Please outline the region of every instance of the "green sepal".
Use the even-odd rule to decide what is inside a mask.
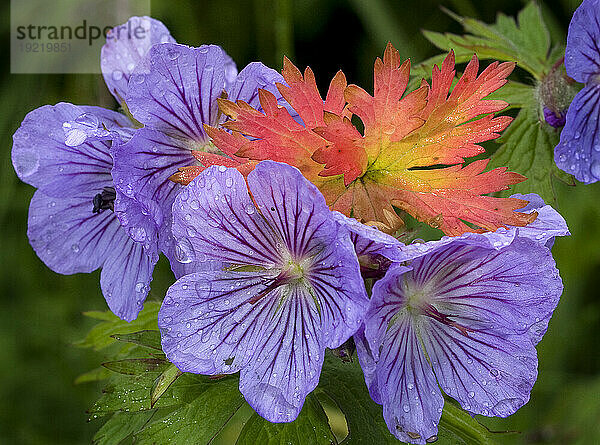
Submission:
[[[172,364],[168,366],[156,380],[152,388],[151,393],[151,407],[155,407],[154,406],[158,400],[165,392],[175,381],[183,373],[174,365]]]

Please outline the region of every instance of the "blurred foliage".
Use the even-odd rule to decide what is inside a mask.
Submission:
[[[97,398],[103,385],[94,382],[75,385],[76,377],[105,361],[104,352],[72,347],[96,323],[81,313],[90,310],[104,311],[106,306],[98,285],[99,273],[63,277],[48,270],[35,255],[26,239],[27,207],[34,190],[16,179],[10,160],[11,137],[28,111],[45,104],[63,101],[115,107],[99,75],[11,75],[9,65],[9,2],[0,5],[3,61],[0,94],[0,296],[2,303],[0,326],[0,444],[87,444],[101,425],[99,420],[88,423],[86,411]],[[401,55],[418,63],[438,53],[422,34],[421,29],[461,34],[461,26],[439,9],[441,5],[457,13],[488,23],[494,22],[497,11],[514,17],[526,2],[515,0],[448,0],[439,2],[428,0],[371,0],[367,2],[334,0],[277,0],[231,1],[153,0],[152,15],[164,21],[178,41],[193,45],[210,42],[222,45],[240,66],[257,59],[279,70],[283,51],[300,67],[311,65],[322,89],[339,68],[344,69],[349,81],[367,87],[372,84],[372,60],[381,54],[388,39],[399,48]],[[597,280],[600,275],[600,184],[572,187],[557,182],[558,207],[567,220],[573,236],[556,241],[554,252],[566,289],[547,334],[539,346],[539,376],[530,403],[509,419],[479,419],[493,430],[516,430],[522,433],[503,437],[502,444],[599,444],[600,356],[595,334],[600,327],[600,303]],[[576,0],[539,1],[552,40],[564,40],[570,16],[580,2]],[[149,299],[160,301],[172,278],[167,262],[159,262]]]

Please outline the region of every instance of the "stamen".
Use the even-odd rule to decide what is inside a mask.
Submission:
[[[114,212],[114,201],[116,198],[116,193],[114,187],[104,187],[102,192],[95,195],[93,199],[93,213],[99,213],[103,210],[109,209]]]
[[[453,327],[460,331],[462,335],[467,336],[469,332],[472,332],[472,329],[467,328],[451,320],[450,320],[449,316],[441,313],[431,304],[426,304],[421,308],[424,315],[428,316],[448,326]]]
[[[257,303],[259,300],[273,290],[278,288],[280,286],[290,283],[294,279],[289,275],[288,271],[283,271],[278,275],[277,275],[265,289],[261,292],[252,297],[248,302],[251,304]]]

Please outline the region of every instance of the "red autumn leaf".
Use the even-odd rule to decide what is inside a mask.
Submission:
[[[172,175],[169,179],[174,182],[184,185],[188,185],[192,180],[208,167],[213,166],[223,166],[236,168],[245,177],[253,170],[257,162],[233,156],[230,158],[217,154],[195,150],[191,153],[200,164],[192,166],[180,167],[176,173]]]
[[[215,128],[209,132],[217,146],[225,152],[255,160],[271,159],[295,165],[320,188],[331,208],[366,221],[386,221],[386,213],[392,211],[392,205],[405,210],[418,219],[439,227],[447,234],[454,235],[473,230],[494,230],[505,225],[526,225],[535,215],[514,212],[526,204],[523,200],[495,198],[483,195],[505,189],[525,178],[502,167],[485,173],[486,161],[477,161],[463,167],[464,159],[484,152],[478,144],[497,137],[512,119],[492,114],[506,107],[506,102],[483,99],[502,86],[514,67],[513,63],[492,63],[478,75],[479,65],[477,58],[473,58],[454,87],[454,54],[450,53],[440,68],[434,67],[431,85],[423,81],[420,88],[405,95],[410,73],[410,61],[402,63],[398,52],[389,43],[382,58],[375,61],[373,96],[354,84],[349,87],[340,71],[332,82],[325,102],[321,98],[312,72],[308,67],[303,75],[285,58],[283,75],[287,85],[278,85],[281,94],[303,121],[304,126],[295,121],[285,108],[279,107],[273,95],[263,91],[260,96],[262,113],[241,102],[220,101],[221,110],[232,119],[223,125],[234,134]],[[351,114],[358,116],[364,124],[364,135],[351,124]],[[240,135],[252,136],[252,141]]]

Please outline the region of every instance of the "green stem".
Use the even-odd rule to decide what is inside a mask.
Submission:
[[[284,55],[291,59],[294,57],[293,30],[293,7],[292,0],[274,0],[275,18],[274,26],[275,32],[275,56],[277,61],[281,62]]]

